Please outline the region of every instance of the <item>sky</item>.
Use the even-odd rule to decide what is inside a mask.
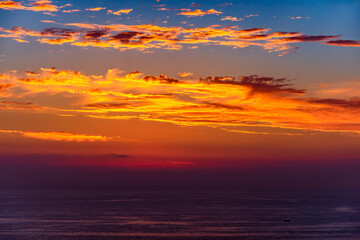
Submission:
[[[295,182],[310,186],[312,181],[324,186],[332,187],[334,177],[344,180],[339,186],[360,186],[354,183],[360,164],[360,30],[360,1],[213,1],[184,1],[162,0],[132,1],[67,1],[33,0],[29,1],[0,1],[0,145],[1,185],[33,181],[35,185],[46,179],[71,184],[62,177],[65,173],[72,175],[72,183],[92,174],[98,183],[110,171],[136,171],[140,179],[159,179],[153,182],[167,182],[175,171],[182,172],[170,178],[177,183],[188,182],[196,174],[195,181],[216,183],[220,177],[242,174],[244,178],[227,177],[226,183],[253,181],[258,185],[264,184],[263,175],[276,184],[295,175]],[[127,181],[114,178],[111,183]],[[77,168],[86,173],[75,174]],[[290,173],[276,178],[283,171]],[[162,177],[154,178],[160,172]]]

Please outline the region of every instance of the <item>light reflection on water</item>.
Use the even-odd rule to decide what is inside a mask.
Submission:
[[[298,193],[287,194],[245,193],[234,191],[100,191],[0,191],[0,240],[21,239],[47,239],[51,240],[72,239],[92,240],[101,239],[230,239],[250,239],[254,240],[271,239],[336,239],[341,240],[354,239],[360,239],[360,199],[358,194],[325,194],[321,195]],[[287,218],[291,218],[290,222],[283,222]]]

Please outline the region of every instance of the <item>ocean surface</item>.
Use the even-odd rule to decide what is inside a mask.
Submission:
[[[0,240],[53,240],[68,239],[85,240],[130,239],[170,239],[174,240],[201,239],[242,239],[246,240],[293,239],[333,239],[344,240],[351,239],[360,240],[360,195],[356,193],[299,193],[246,193],[239,191],[170,191],[136,191],[132,190],[102,191],[74,191],[18,191],[0,190]]]

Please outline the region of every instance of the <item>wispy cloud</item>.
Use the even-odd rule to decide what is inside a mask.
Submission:
[[[7,134],[19,134],[22,136],[30,138],[40,139],[44,140],[63,141],[75,141],[79,142],[86,141],[107,141],[111,140],[111,138],[103,136],[91,135],[78,134],[67,132],[49,131],[51,132],[33,131],[8,130],[0,129],[0,133]]]
[[[91,11],[100,11],[106,9],[106,7],[96,7],[94,8],[87,8],[84,10]]]
[[[231,21],[240,21],[244,20],[244,18],[240,18],[228,16],[225,17],[220,20],[222,21],[226,20]]]
[[[67,13],[81,12],[80,11],[79,9],[72,9],[70,10],[62,10],[62,12]]]
[[[184,78],[188,77],[193,76],[193,73],[187,72],[181,72],[183,73],[178,73],[178,76]]]
[[[257,14],[249,14],[244,16],[247,18],[260,16]]]
[[[45,109],[47,108],[37,106],[30,102],[21,102],[7,101],[4,101],[0,102],[0,109],[16,109],[27,110],[25,109],[32,110],[38,110]]]
[[[132,11],[134,10],[132,9],[121,9],[117,11],[109,10],[107,12],[112,14],[117,15],[127,14],[131,12]]]
[[[214,9],[204,10],[206,11],[199,9],[194,10],[186,9],[182,9],[182,11],[176,14],[178,15],[182,15],[190,17],[200,16],[209,15],[213,15],[215,14],[218,15],[223,13]]]
[[[310,17],[305,17],[297,16],[295,17],[288,17],[292,20],[303,19],[310,19]]]

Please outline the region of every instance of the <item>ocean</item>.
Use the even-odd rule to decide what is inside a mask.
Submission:
[[[137,239],[205,240],[240,239],[244,240],[297,239],[315,239],[360,240],[360,194],[349,192],[344,193],[334,192],[323,193],[313,192],[282,192],[278,193],[206,190],[167,190],[154,191],[123,190],[0,190],[0,240],[103,240],[124,239],[128,240]]]

